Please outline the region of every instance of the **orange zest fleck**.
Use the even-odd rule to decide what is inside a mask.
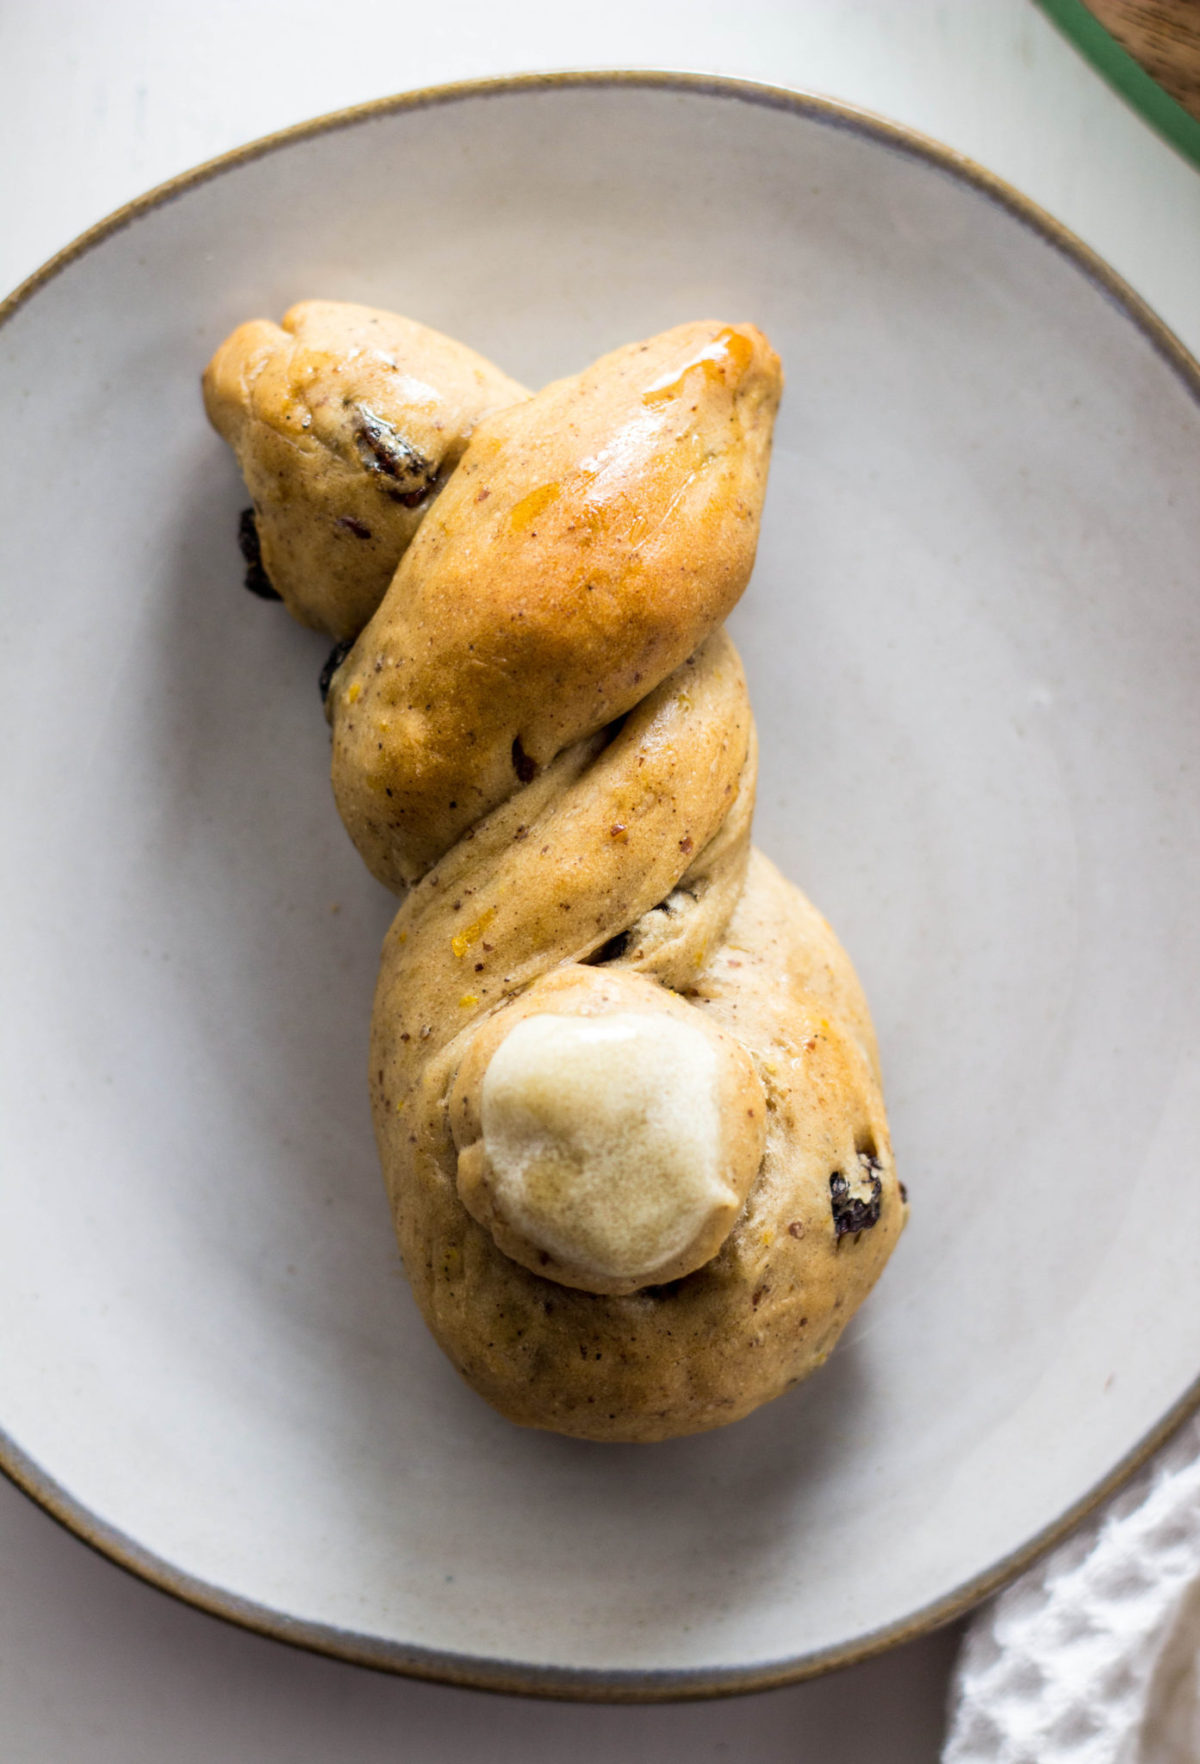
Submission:
[[[470,948],[483,936],[496,916],[496,907],[489,908],[475,921],[451,939],[451,945],[454,955],[461,960]]]
[[[510,514],[510,526],[517,531],[525,530],[552,503],[558,499],[561,494],[561,485],[557,483],[546,483],[534,489],[516,503]]]

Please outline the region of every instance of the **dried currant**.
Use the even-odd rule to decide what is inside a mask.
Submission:
[[[835,1170],[830,1177],[831,1206],[835,1237],[838,1241],[847,1234],[856,1234],[875,1225],[880,1218],[882,1198],[881,1163],[871,1153],[861,1152],[857,1156],[858,1169],[848,1177],[840,1170]]]
[[[345,639],[334,645],[325,662],[319,677],[319,685],[322,702],[326,703],[334,675],[353,646],[354,639]]]
[[[239,516],[238,533],[238,545],[246,567],[244,579],[244,588],[263,600],[281,600],[281,596],[271,583],[262,562],[261,547],[254,509],[250,507],[243,510]]]
[[[525,753],[519,735],[513,740],[511,754],[513,767],[519,781],[524,784],[532,781],[538,769],[535,761]]]
[[[437,468],[392,425],[364,405],[358,405],[355,417],[355,441],[360,460],[369,471],[390,481],[382,486],[390,497],[408,507],[414,507],[427,496],[437,474]]]
[[[624,930],[609,938],[594,954],[590,959],[592,965],[601,965],[618,960],[627,953],[631,940],[631,930]]]

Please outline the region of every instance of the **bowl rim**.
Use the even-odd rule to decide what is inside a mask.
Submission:
[[[917,1639],[958,1618],[1013,1579],[1088,1517],[1200,1407],[1200,1376],[1108,1474],[1031,1539],[938,1599],[907,1616],[839,1644],[794,1656],[730,1668],[608,1669],[554,1667],[459,1653],[388,1640],[289,1615],[190,1575],[101,1519],[70,1494],[0,1426],[0,1472],[81,1541],[137,1578],[184,1603],[265,1637],[352,1664],[428,1681],[510,1694],[584,1702],[647,1704],[744,1694],[781,1687],[870,1659],[894,1646]],[[86,229],[19,284],[0,304],[1,327],[68,266],[139,219],[226,172],[303,141],[394,115],[469,101],[577,89],[627,89],[683,93],[762,106],[856,134],[948,173],[1003,209],[1067,259],[1126,315],[1200,406],[1200,364],[1148,305],[1091,247],[1004,179],[930,136],[847,103],[807,92],[722,75],[664,70],[565,70],[459,81],[403,92],[319,115],[227,151],[159,184]]]

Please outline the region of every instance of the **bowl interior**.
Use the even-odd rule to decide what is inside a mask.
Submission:
[[[9,1445],[117,1550],[157,1558],[173,1585],[338,1652],[495,1682],[719,1687],[836,1655],[933,1607],[1028,1543],[1110,1473],[1188,1389],[1200,1363],[1200,1189],[1190,1178],[1200,1112],[1196,802],[1200,412],[1189,382],[1068,251],[946,167],[834,112],[716,87],[651,81],[535,84],[380,113],[236,164],[139,217],[51,277],[0,330],[0,525],[5,597],[2,904],[7,936],[0,1205],[0,1421]],[[375,960],[392,903],[363,871],[335,816],[316,680],[324,645],[241,592],[234,530],[245,493],[199,406],[198,372],[232,325],[312,294],[392,306],[460,336],[533,384],[685,317],[753,318],[778,346],[789,374],[755,579],[732,627],[747,663],[763,748],[757,840],[828,913],[857,963],[875,1012],[911,1226],[882,1282],[825,1371],[785,1399],[725,1432],[651,1448],[591,1446],[511,1429],[464,1388],[423,1331],[398,1264],[372,1143],[363,1069]]]

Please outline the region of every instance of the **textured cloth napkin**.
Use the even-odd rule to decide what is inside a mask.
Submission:
[[[953,1690],[950,1729],[942,1764],[1200,1764],[1200,1416],[1193,1418],[1127,1487],[1060,1547],[977,1615],[965,1639]]]

